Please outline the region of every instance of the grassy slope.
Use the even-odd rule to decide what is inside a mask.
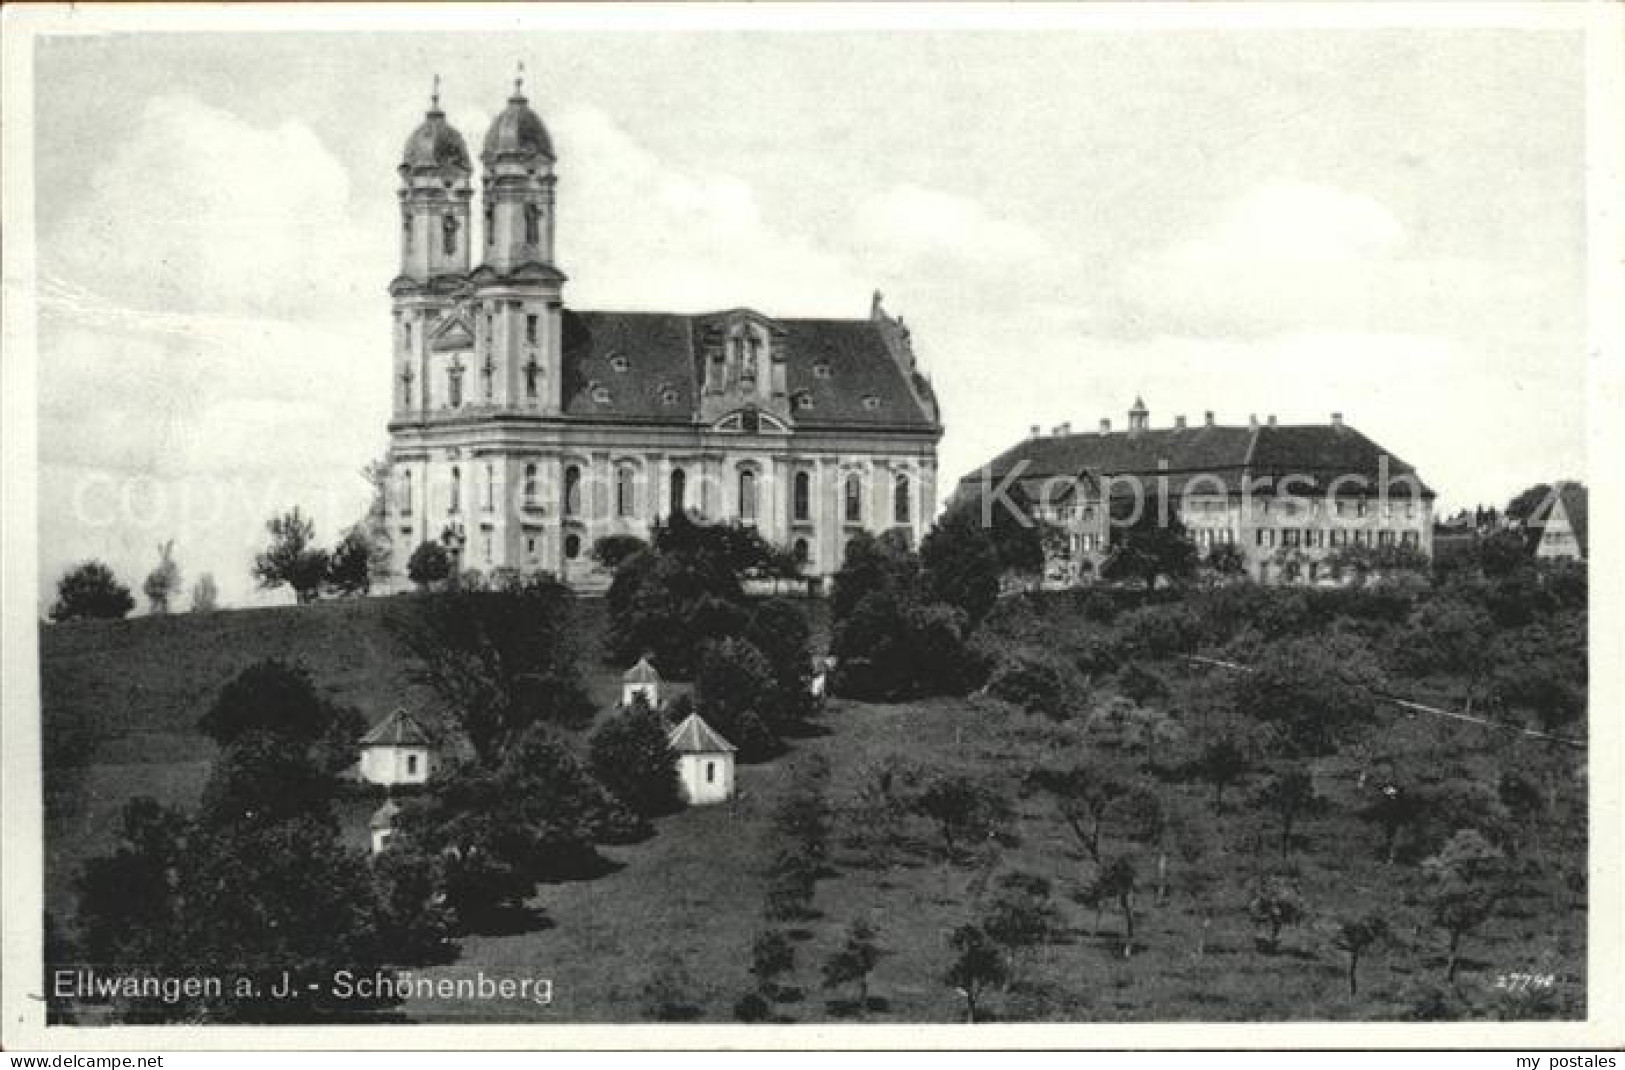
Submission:
[[[1244,805],[1213,813],[1206,789],[1171,784],[1168,798],[1188,815],[1186,851],[1175,852],[1173,901],[1157,908],[1142,894],[1141,952],[1126,963],[1119,957],[1116,915],[1102,918],[1067,898],[1091,873],[1064,826],[1042,798],[1021,800],[1020,845],[1005,852],[1003,863],[1054,878],[1064,923],[1059,941],[1027,958],[1020,985],[987,1001],[995,1014],[1049,1020],[1236,1020],[1393,1018],[1408,1009],[1407,985],[1441,975],[1443,938],[1426,925],[1413,875],[1377,863],[1374,831],[1349,816],[1345,762],[1320,769],[1321,791],[1346,803],[1304,824],[1295,867],[1318,920],[1378,908],[1401,930],[1396,946],[1369,957],[1357,1000],[1345,996],[1342,962],[1320,924],[1289,932],[1281,955],[1258,954],[1245,910],[1247,875],[1264,861],[1249,850],[1260,822]],[[1049,738],[1041,724],[994,715],[967,700],[938,700],[892,707],[835,702],[826,715],[828,735],[799,741],[787,757],[741,770],[739,802],[664,818],[654,840],[604,852],[623,868],[596,881],[543,886],[535,902],[548,921],[518,934],[467,937],[457,962],[427,972],[437,975],[545,976],[556,982],[553,1007],[494,1003],[471,1008],[482,1018],[545,1021],[635,1021],[642,1017],[638,987],[662,955],[676,953],[694,980],[693,998],[708,1021],[723,1020],[748,985],[748,948],[759,926],[772,809],[797,764],[821,753],[832,763],[831,799],[839,805],[888,754],[1016,777],[1036,760]],[[404,683],[403,662],[382,623],[386,601],[43,630],[46,737],[74,739],[52,752],[95,759],[73,768],[54,763],[47,769],[47,906],[60,915],[71,915],[69,875],[84,858],[108,850],[108,820],[130,794],[149,793],[182,805],[194,801],[211,755],[209,745],[189,729],[221,681],[256,655],[302,658],[321,684],[374,717],[397,702],[424,705]],[[947,962],[946,935],[975,911],[976,868],[946,868],[925,848],[926,829],[912,830],[920,845],[878,865],[852,850],[837,850],[833,875],[818,884],[817,917],[799,925],[797,986],[805,996],[778,1009],[793,1021],[821,1021],[846,1013],[818,985],[818,968],[852,918],[871,917],[889,949],[871,988],[892,1021],[951,1021],[960,1013],[955,996],[939,981]],[[1584,896],[1545,887],[1466,940],[1462,984],[1483,1001],[1498,971],[1554,971],[1570,1008],[1584,990]],[[1205,955],[1196,954],[1204,922],[1184,883],[1202,871],[1219,875]],[[1438,736],[1398,721],[1388,744],[1397,751],[1437,748]],[[1192,690],[1214,686],[1210,674],[1163,665],[1175,686],[1174,710]],[[1471,764],[1493,751],[1489,740],[1462,735],[1439,758]],[[424,1020],[467,1020],[471,1007],[409,1002],[404,1011]],[[606,705],[616,693],[616,673],[593,664],[593,687]],[[344,817],[353,840],[364,843],[365,806],[350,805]],[[602,628],[601,603],[584,603],[584,639]]]

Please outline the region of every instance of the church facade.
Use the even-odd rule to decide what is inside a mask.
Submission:
[[[931,386],[916,364],[908,328],[875,298],[866,318],[782,319],[748,307],[696,313],[575,310],[564,304],[565,275],[555,257],[557,162],[549,133],[517,86],[484,138],[478,201],[473,159],[435,101],[406,144],[399,170],[401,269],[391,285],[393,336],[389,517],[395,584],[407,585],[407,561],[425,540],[445,545],[456,569],[492,575],[550,573],[582,589],[602,588],[610,577],[591,562],[594,541],[609,535],[646,536],[652,524],[678,510],[705,521],[739,521],[800,557],[808,578],[833,574],[853,533],[901,528],[917,543],[935,513],[940,414]]]

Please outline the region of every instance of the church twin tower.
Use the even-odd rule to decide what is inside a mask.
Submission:
[[[647,536],[651,525],[679,510],[707,520],[744,522],[799,556],[809,577],[833,572],[855,531],[901,528],[917,539],[935,510],[936,443],[942,434],[931,387],[916,367],[907,328],[882,310],[878,293],[867,319],[784,321],[741,307],[707,314],[566,310],[555,255],[555,155],[551,138],[518,83],[483,140],[478,208],[468,147],[439,108],[438,79],[431,108],[406,142],[399,170],[401,271],[390,285],[394,322],[388,521],[396,587],[411,583],[411,558],[427,542],[441,545],[457,570],[496,576],[551,573],[588,590],[609,580],[591,561],[593,542],[608,535]]]

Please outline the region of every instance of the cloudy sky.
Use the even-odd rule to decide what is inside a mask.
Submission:
[[[1585,473],[1584,69],[1578,34],[1529,30],[1098,30],[1029,32],[750,32],[93,36],[41,40],[36,55],[42,601],[67,563],[98,555],[136,587],[168,537],[189,580],[212,571],[229,603],[258,601],[247,572],[269,514],[298,502],[329,538],[360,515],[368,493],[357,472],[384,451],[390,390],[387,285],[397,264],[394,167],[439,72],[447,115],[476,147],[523,60],[529,93],[559,152],[559,257],[572,307],[696,311],[749,304],[770,314],[862,317],[876,287],[908,322],[946,412],[940,464],[950,481],[1039,424],[1117,422],[1140,393],[1158,425],[1212,408],[1223,422],[1276,413],[1283,422],[1325,421],[1333,410],[1420,469],[1449,506],[1504,500],[1527,483]]]

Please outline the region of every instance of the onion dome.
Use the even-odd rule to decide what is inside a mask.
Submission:
[[[528,106],[528,102],[522,91],[522,80],[516,78],[514,92],[503,111],[496,117],[488,131],[483,145],[482,158],[489,163],[500,157],[521,157],[544,156],[550,160],[554,158],[553,146],[548,132],[539,116]]]
[[[471,161],[463,136],[449,124],[439,106],[438,80],[437,76],[430,109],[426,114],[424,120],[409,137],[403,150],[402,167],[409,169],[436,169],[449,166],[472,171]]]

